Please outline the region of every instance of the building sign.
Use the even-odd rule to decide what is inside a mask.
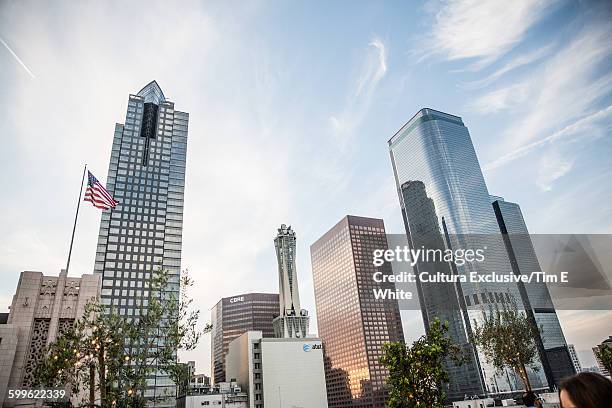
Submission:
[[[311,344],[305,343],[303,346],[303,348],[304,352],[308,352],[312,350],[322,350],[322,345],[320,344]]]

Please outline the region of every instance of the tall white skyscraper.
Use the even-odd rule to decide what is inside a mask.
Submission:
[[[175,111],[173,102],[167,100],[156,81],[152,81],[136,94],[129,97],[125,124],[116,123],[107,180],[107,189],[119,203],[114,209],[103,211],[101,221],[94,271],[102,276],[101,301],[107,305],[113,305],[120,315],[137,318],[141,303],[146,307],[152,294],[148,288],[154,269],[161,267],[168,271],[170,288],[178,295],[180,283],[183,204],[188,123],[188,113]],[[160,370],[148,381],[144,395],[149,398],[163,399],[151,405],[158,406],[174,406],[175,386],[166,373]],[[167,395],[172,397],[164,400]]]
[[[308,312],[300,307],[298,283],[296,268],[296,235],[289,225],[282,224],[274,241],[275,245],[278,264],[279,282],[279,294],[280,312],[279,316],[275,318],[273,324],[276,337],[283,338],[303,338],[307,336],[309,325],[309,319]]]

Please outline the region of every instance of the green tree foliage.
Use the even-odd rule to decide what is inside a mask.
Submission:
[[[596,349],[596,354],[598,358],[602,363],[605,369],[610,373],[612,373],[612,344],[609,343],[605,343],[601,345]]]
[[[481,322],[474,321],[471,341],[482,351],[488,363],[493,365],[500,372],[505,368],[510,368],[518,374],[527,392],[532,390],[526,369],[528,367],[538,372],[538,352],[535,339],[540,335],[540,331],[535,323],[528,318],[524,311],[519,310],[513,298],[510,303],[490,304],[487,309],[483,309]]]
[[[448,374],[444,367],[444,363],[449,357],[455,365],[459,365],[464,362],[460,348],[447,336],[448,322],[442,323],[436,318],[431,324],[427,334],[418,339],[409,347],[400,342],[386,343],[383,347],[383,354],[379,361],[389,370],[389,376],[387,381],[389,388],[389,397],[386,404],[390,408],[444,408],[446,397],[443,384],[448,382]]]
[[[145,407],[144,391],[147,378],[156,371],[167,374],[176,384],[185,383],[187,373],[177,359],[177,349],[190,350],[196,347],[202,332],[209,329],[199,330],[197,326],[199,312],[190,308],[192,301],[187,291],[194,283],[186,272],[182,273],[179,292],[170,282],[170,277],[167,271],[159,269],[145,286],[151,293],[151,297],[136,300],[136,316],[121,316],[114,307],[106,307],[96,301],[89,302],[81,319],[76,322],[73,328],[64,333],[48,347],[45,357],[37,367],[36,377],[42,386],[69,387],[73,395],[87,392],[81,406],[96,407]]]

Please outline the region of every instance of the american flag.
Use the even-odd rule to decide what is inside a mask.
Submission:
[[[84,201],[88,201],[92,203],[94,207],[105,210],[116,207],[119,202],[115,200],[99,181],[95,177],[92,173],[88,171],[88,184],[87,189],[85,195]]]

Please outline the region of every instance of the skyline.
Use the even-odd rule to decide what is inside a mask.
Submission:
[[[128,97],[154,78],[180,110],[190,112],[190,134],[185,201],[183,263],[197,282],[196,302],[207,322],[210,309],[220,298],[246,292],[275,292],[277,288],[273,236],[279,223],[288,223],[297,230],[297,264],[303,307],[316,316],[308,247],[346,214],[384,219],[389,233],[401,233],[403,229],[386,142],[419,108],[427,106],[461,116],[470,130],[491,193],[521,204],[531,233],[611,233],[612,210],[604,205],[612,195],[605,182],[612,170],[606,159],[612,150],[609,138],[612,111],[610,63],[612,36],[604,3],[525,1],[517,15],[458,1],[433,14],[434,4],[404,7],[399,14],[388,4],[353,6],[350,13],[351,26],[337,27],[347,8],[338,3],[322,14],[315,6],[251,3],[237,11],[233,4],[203,6],[194,2],[179,11],[156,3],[143,10],[135,3],[122,6],[121,12],[109,5],[60,3],[51,13],[48,5],[34,7],[35,2],[3,3],[0,9],[0,76],[3,86],[0,97],[6,109],[1,115],[3,188],[1,220],[6,232],[0,242],[0,308],[6,312],[22,269],[54,274],[65,264],[82,166],[85,161],[104,185],[115,122],[123,123]],[[601,329],[612,313],[602,311],[586,322],[584,312],[559,312],[569,343],[575,343],[584,366],[591,366],[584,352],[609,335]],[[93,273],[99,211],[85,206],[79,218],[70,274]],[[185,353],[185,360],[198,356],[198,372],[210,368],[209,337],[204,337],[197,353]],[[471,25],[491,31],[484,41],[470,45]],[[418,312],[409,317],[421,331],[405,333],[407,342],[423,333]],[[505,33],[496,32],[500,16],[513,22]],[[160,49],[123,38],[147,38]],[[409,29],[403,17],[412,18],[419,31]],[[130,19],[142,11],[140,26]],[[113,22],[100,28],[97,19]],[[159,53],[165,59],[147,63]],[[42,212],[40,197],[47,198]],[[317,332],[315,317],[310,331]],[[157,30],[147,31],[155,21]]]

